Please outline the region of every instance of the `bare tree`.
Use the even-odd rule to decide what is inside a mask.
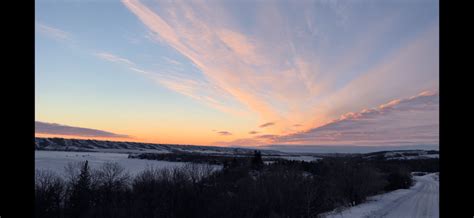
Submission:
[[[52,171],[40,170],[36,170],[35,175],[35,212],[37,215],[37,217],[60,217],[64,193],[64,183],[62,179]]]

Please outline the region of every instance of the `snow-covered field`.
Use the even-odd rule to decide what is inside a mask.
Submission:
[[[309,162],[319,160],[323,158],[321,158],[312,156],[302,155],[300,156],[280,156],[284,159],[291,160],[304,161]]]
[[[132,175],[142,171],[148,167],[152,167],[156,169],[178,167],[183,166],[187,163],[181,162],[174,162],[150,160],[134,159],[129,159],[128,154],[120,153],[87,152],[46,151],[36,151],[35,152],[35,169],[48,169],[60,174],[64,175],[65,170],[64,170],[68,163],[75,163],[87,160],[92,169],[99,167],[106,162],[117,162],[122,166]],[[220,166],[215,166],[216,168],[220,168]]]
[[[326,214],[325,218],[356,217],[413,217],[434,218],[439,217],[439,183],[437,174],[432,173],[422,176],[413,176],[417,183],[409,189],[402,189],[376,196],[370,198],[368,202],[337,212],[333,212]]]

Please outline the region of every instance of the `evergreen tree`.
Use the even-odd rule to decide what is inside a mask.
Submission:
[[[69,205],[70,215],[73,217],[87,217],[87,212],[90,207],[92,195],[91,194],[92,189],[91,186],[92,180],[87,159],[82,167],[81,171],[76,182],[73,183],[71,189],[71,194],[69,200]]]
[[[261,152],[256,150],[254,151],[254,155],[251,162],[252,166],[252,168],[256,169],[260,169],[264,164],[264,163],[262,159]]]

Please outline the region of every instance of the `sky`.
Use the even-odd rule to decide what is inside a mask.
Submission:
[[[262,1],[198,0],[158,1],[150,0],[35,0],[35,134],[40,137],[92,138],[110,140],[178,144],[233,146],[300,145],[385,146],[439,144],[439,2],[434,0],[362,0],[358,1],[314,0],[289,1],[273,0]]]

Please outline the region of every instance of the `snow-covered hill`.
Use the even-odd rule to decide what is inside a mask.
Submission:
[[[422,159],[439,158],[439,151],[433,150],[405,150],[401,151],[385,151],[369,153],[363,155],[364,158],[369,159],[374,159],[393,160],[405,160],[418,159]]]
[[[198,153],[226,155],[252,155],[255,149],[245,148],[222,147],[212,146],[179,145],[173,144],[155,144],[149,143],[127,142],[108,141],[96,140],[69,139],[59,138],[37,138],[35,140],[35,150],[76,151],[93,151],[104,152],[127,153]],[[287,155],[286,153],[272,150],[260,150],[263,155]]]

